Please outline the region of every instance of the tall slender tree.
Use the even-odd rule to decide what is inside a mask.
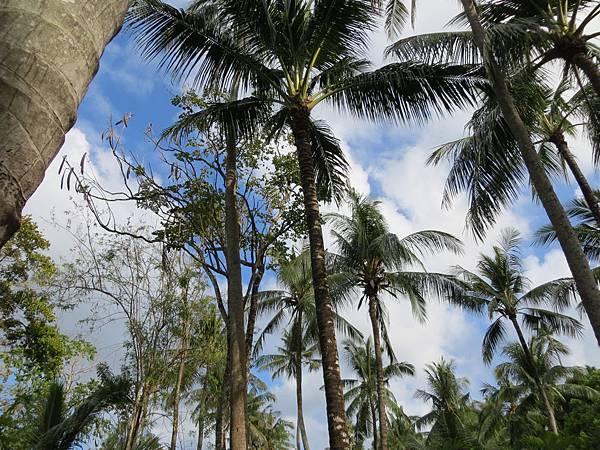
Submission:
[[[44,173],[63,143],[65,135],[75,122],[77,108],[98,68],[99,60],[106,45],[120,29],[129,1],[125,0],[75,0],[67,2],[59,0],[41,1],[3,0],[0,4],[0,58],[3,62],[0,74],[0,117],[3,124],[0,145],[0,245],[1,248],[19,227],[22,208],[43,180]]]
[[[522,325],[534,332],[542,328],[559,333],[564,333],[572,337],[580,336],[582,332],[582,325],[572,317],[540,307],[545,304],[560,310],[569,306],[565,296],[570,293],[563,288],[565,280],[554,280],[532,288],[525,275],[519,250],[520,240],[517,230],[508,229],[504,231],[500,245],[495,247],[491,256],[482,255],[477,265],[477,274],[462,268],[457,268],[457,275],[465,281],[464,290],[458,294],[457,301],[462,305],[481,312],[487,310],[489,319],[493,321],[486,332],[483,340],[482,351],[484,362],[491,363],[498,346],[506,337],[505,321],[509,321],[516,333],[531,370],[533,378],[548,409],[549,418],[553,431],[557,431],[554,414],[546,397],[539,374],[537,376],[533,358],[523,331]]]
[[[421,320],[425,320],[426,296],[431,294],[440,296],[451,295],[456,286],[451,278],[443,274],[423,271],[415,271],[414,267],[424,267],[421,259],[425,254],[447,250],[457,253],[461,252],[461,244],[459,240],[446,233],[430,230],[417,232],[401,238],[390,231],[383,215],[379,209],[379,203],[361,195],[354,191],[349,191],[347,197],[350,208],[350,215],[330,214],[333,229],[332,233],[338,249],[339,257],[337,262],[346,278],[347,286],[352,289],[358,289],[362,295],[357,308],[364,302],[368,305],[373,337],[377,378],[377,407],[379,418],[379,443],[381,450],[387,450],[387,424],[385,406],[384,377],[381,334],[387,335],[383,307],[384,295],[388,294],[395,298],[406,297],[410,303],[415,316]],[[389,351],[390,356],[393,362],[393,352]]]
[[[365,341],[347,340],[344,344],[345,355],[349,365],[355,374],[356,378],[345,379],[344,384],[346,389],[345,398],[348,403],[347,410],[348,416],[355,417],[355,441],[361,441],[370,434],[373,438],[373,445],[375,450],[386,448],[380,440],[381,416],[377,414],[376,405],[379,400],[379,373],[375,359],[372,339],[370,337]],[[387,408],[395,412],[399,409],[394,396],[389,387],[389,382],[392,378],[396,378],[414,374],[414,366],[406,362],[393,361],[382,370],[384,384],[383,388],[384,398]],[[382,419],[387,421],[387,416]]]
[[[381,11],[369,2],[356,0],[316,1],[297,0],[286,2],[271,0],[221,0],[213,2],[195,2],[186,10],[178,10],[157,0],[139,0],[129,13],[130,29],[137,34],[143,56],[160,59],[161,66],[177,77],[193,76],[194,81],[205,86],[216,85],[227,92],[233,82],[239,82],[242,90],[254,94],[242,100],[212,106],[244,131],[249,131],[256,116],[269,115],[274,131],[289,126],[294,138],[300,170],[309,240],[328,417],[330,447],[335,450],[349,448],[349,437],[346,425],[333,317],[325,264],[325,255],[319,207],[319,193],[332,195],[341,186],[346,164],[338,142],[325,123],[311,119],[311,112],[325,100],[359,117],[374,120],[390,119],[399,121],[428,119],[433,114],[465,105],[470,102],[472,86],[479,80],[470,74],[470,66],[424,65],[412,62],[395,63],[370,72],[367,59],[369,33],[378,26]],[[320,176],[326,181],[319,189],[314,176]],[[243,450],[244,443],[232,442],[234,450]]]
[[[471,27],[475,44],[482,57],[486,71],[497,101],[505,121],[516,140],[533,186],[556,232],[558,240],[564,253],[597,340],[600,345],[600,291],[596,283],[588,262],[584,254],[571,224],[545,172],[539,156],[535,150],[533,143],[527,128],[515,105],[514,99],[508,88],[506,73],[496,60],[492,51],[486,44],[486,32],[482,24],[473,0],[461,0],[465,14]]]
[[[320,365],[316,344],[307,333],[303,333],[301,329],[302,325],[297,320],[293,325],[291,331],[285,330],[282,336],[282,345],[276,348],[277,353],[271,354],[263,354],[257,358],[256,363],[260,369],[271,371],[274,379],[283,376],[295,379],[296,387],[297,423],[296,446],[297,450],[310,450],[309,442],[304,420],[302,388],[302,372],[305,365],[310,370],[316,370]]]

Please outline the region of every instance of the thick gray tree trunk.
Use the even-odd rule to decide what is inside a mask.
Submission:
[[[481,24],[478,13],[472,0],[461,0],[466,15],[472,30],[475,43],[482,54],[489,80],[495,92],[500,109],[518,144],[532,183],[551,222],[574,279],[579,294],[597,340],[600,345],[600,292],[580,244],[567,215],[547,176],[538,154],[535,149],[527,128],[516,110],[512,96],[508,89],[505,75],[488,53],[485,42],[485,31]]]
[[[99,60],[106,45],[120,29],[129,0],[0,0],[0,121],[2,125],[0,129],[0,249],[19,227],[22,208],[43,180],[45,171],[63,143],[65,135],[75,122],[77,109],[86,92],[89,84],[98,69]]]

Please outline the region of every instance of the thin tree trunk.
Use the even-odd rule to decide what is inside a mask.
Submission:
[[[203,446],[204,436],[204,426],[205,428],[204,419],[204,415],[200,414],[198,421],[198,438],[197,443],[196,450],[202,450]]]
[[[383,368],[381,344],[377,306],[377,299],[369,295],[369,311],[372,328],[375,354],[376,366],[377,395],[378,407],[379,428],[380,446],[381,450],[387,450],[387,425],[385,403]]]
[[[578,186],[582,192],[584,198],[598,226],[600,226],[600,207],[594,191],[588,182],[585,176],[578,165],[575,157],[571,152],[562,132],[558,132],[551,136],[550,140],[556,147],[559,153],[568,166],[575,179]]]
[[[585,52],[575,52],[568,60],[584,72],[593,88],[596,94],[596,95],[600,96],[600,71],[592,58]]]
[[[229,415],[229,404],[228,400],[229,396],[229,381],[230,365],[228,360],[226,366],[221,388],[219,403],[217,407],[215,423],[215,450],[225,450],[225,420]]]
[[[172,425],[172,431],[170,445],[170,450],[176,450],[179,419],[179,409],[181,390],[185,368],[185,364],[187,355],[187,350],[189,338],[189,322],[187,318],[184,323],[183,338],[181,344],[181,357],[178,370],[178,374],[174,394],[174,399]]]
[[[310,448],[304,421],[303,409],[302,382],[303,377],[302,372],[302,355],[303,351],[302,347],[301,318],[301,312],[299,312],[298,323],[298,330],[301,332],[298,340],[298,346],[295,364],[296,364],[296,390],[297,412],[297,424],[298,432],[301,436],[304,450],[310,450]],[[298,450],[300,450],[299,441],[297,438]]]
[[[547,412],[551,428],[554,434],[558,434],[558,428],[555,416],[554,410],[550,403],[545,390],[543,386],[535,364],[535,361],[524,336],[516,318],[512,316],[510,319],[517,333],[519,340],[530,366],[535,383],[542,398]]]
[[[299,107],[292,112],[292,131],[294,136],[301,177],[301,181],[304,198],[305,216],[308,229],[311,259],[311,264],[320,348],[322,357],[322,366],[326,399],[329,436],[329,442],[331,450],[347,450],[350,446],[350,438],[348,432],[344,403],[334,323],[325,264],[325,254],[318,197],[316,187],[314,166],[311,141],[309,135],[310,126],[309,111],[304,107]]]
[[[43,180],[45,171],[63,144],[65,135],[75,122],[77,108],[98,68],[99,60],[106,45],[120,29],[129,2],[125,0],[2,0],[0,4],[0,120],[2,124],[0,135],[0,249],[19,227],[22,208]]]
[[[571,224],[547,176],[529,135],[527,128],[516,110],[512,96],[508,89],[505,76],[488,54],[485,44],[485,33],[474,5],[473,0],[461,0],[472,30],[475,42],[482,54],[490,81],[494,89],[504,118],[518,143],[524,161],[528,170],[530,178],[554,229],[574,279],[583,304],[598,342],[600,345],[600,293],[580,244]]]
[[[377,419],[377,415],[375,406],[371,400],[370,402],[370,406],[372,419],[373,437],[373,450],[379,450],[379,447]]]
[[[244,321],[244,299],[242,289],[242,278],[241,274],[239,214],[236,201],[237,183],[237,151],[234,133],[230,130],[227,134],[226,141],[225,215],[227,275],[228,313],[230,332],[231,375],[230,380],[230,450],[246,450],[246,413],[245,408],[247,383],[246,351]]]

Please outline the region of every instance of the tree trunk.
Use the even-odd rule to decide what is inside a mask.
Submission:
[[[381,344],[377,306],[377,299],[369,295],[369,311],[372,328],[376,363],[376,371],[378,412],[379,426],[380,448],[382,450],[387,450],[387,424],[385,404],[385,398],[382,355]]]
[[[106,45],[120,29],[129,2],[125,0],[0,0],[0,122],[3,130],[0,135],[0,249],[19,227],[22,208],[42,181],[45,171],[63,144],[65,135],[75,122],[77,108],[98,68],[99,60]]]
[[[196,450],[202,450],[203,446],[204,436],[204,426],[205,428],[204,422],[204,418],[203,414],[200,414],[200,416],[198,420],[198,436]]]
[[[568,60],[584,72],[593,88],[596,94],[596,95],[600,96],[600,71],[598,67],[588,53],[579,51],[573,54]]]
[[[313,283],[318,330],[321,353],[327,411],[330,450],[347,450],[350,446],[344,403],[334,323],[325,264],[325,251],[322,232],[319,204],[316,187],[311,141],[309,135],[310,126],[309,111],[304,107],[299,107],[292,112],[292,130],[295,142],[299,164],[305,209],[305,218],[308,229]]]
[[[227,354],[226,364],[221,385],[221,389],[218,402],[215,421],[215,450],[225,450],[225,436],[226,422],[229,417],[229,400],[230,384],[231,364],[231,360],[229,348],[230,334],[227,330],[228,349]]]
[[[244,299],[242,289],[242,278],[241,273],[239,216],[236,199],[237,185],[237,152],[234,132],[227,132],[226,153],[225,207],[227,278],[228,306],[228,319],[230,330],[231,375],[230,380],[230,450],[246,450],[246,413],[245,408],[247,384],[246,351],[244,321]]]
[[[179,418],[179,409],[181,390],[185,368],[185,364],[187,355],[187,350],[189,338],[189,324],[187,318],[184,324],[183,336],[181,344],[181,357],[178,370],[178,374],[174,394],[174,399],[172,425],[172,431],[170,445],[170,450],[176,450]]]
[[[373,450],[379,450],[379,447],[377,419],[377,415],[375,406],[371,400],[370,402],[370,406],[372,419],[373,439]]]
[[[548,416],[551,428],[554,434],[558,434],[558,428],[555,416],[554,410],[550,403],[545,390],[543,386],[535,364],[535,361],[520,327],[516,318],[512,316],[510,319],[517,333],[519,341],[525,354],[529,365],[537,388],[543,400]]]
[[[300,336],[298,340],[298,348],[295,362],[296,366],[296,390],[297,412],[297,423],[298,433],[301,437],[304,450],[310,450],[310,448],[304,421],[303,409],[302,386],[302,381],[303,377],[302,372],[302,355],[303,351],[302,347],[301,318],[301,312],[299,312],[299,324],[298,328],[300,332]],[[297,438],[297,445],[300,440]],[[299,444],[297,449],[300,450]]]
[[[598,342],[600,345],[600,293],[580,244],[571,224],[547,176],[529,135],[527,128],[516,110],[512,96],[508,89],[505,76],[488,54],[485,44],[485,33],[474,5],[473,0],[461,0],[472,30],[475,42],[482,54],[488,75],[493,87],[504,118],[518,143],[524,161],[529,173],[530,178],[554,229],[574,279],[583,304]]]
[[[600,226],[600,207],[594,191],[587,180],[577,163],[575,156],[571,152],[562,132],[558,132],[551,136],[550,140],[556,147],[559,153],[568,166],[575,179],[578,186],[581,190],[584,198],[598,226]]]

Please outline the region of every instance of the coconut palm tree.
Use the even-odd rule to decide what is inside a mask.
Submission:
[[[596,96],[600,96],[600,71],[598,67],[598,39],[600,35],[593,27],[595,19],[600,15],[600,8],[594,0],[526,0],[522,1],[506,0],[485,0],[478,3],[478,11],[481,22],[488,36],[488,45],[502,66],[509,65],[515,68],[522,68],[531,65],[537,68],[557,60],[563,63],[565,73],[572,72],[583,87],[577,71],[581,70],[587,78]],[[438,61],[442,60],[466,63],[475,63],[483,61],[472,31],[447,31],[400,39],[388,48],[386,53],[421,61]],[[452,24],[469,24],[468,13],[463,13],[451,21]]]
[[[138,36],[138,42],[145,57],[159,60],[162,67],[178,78],[192,76],[197,85],[214,86],[227,93],[235,82],[250,96],[238,101],[215,105],[199,114],[216,116],[229,120],[232,129],[248,134],[256,117],[268,116],[274,134],[284,127],[291,128],[298,159],[310,248],[328,417],[331,447],[337,449],[347,448],[349,444],[340,380],[339,365],[325,261],[319,206],[319,193],[333,194],[343,183],[343,175],[347,166],[337,140],[326,124],[311,117],[313,110],[323,102],[335,105],[357,117],[372,120],[424,120],[436,113],[463,106],[469,102],[472,87],[479,81],[465,66],[427,65],[411,62],[399,62],[371,71],[367,56],[369,35],[378,25],[381,11],[369,2],[358,0],[319,1],[295,0],[284,2],[272,0],[219,0],[212,2],[195,1],[185,10],[178,10],[157,0],[138,0],[129,14],[130,29]],[[324,189],[317,189],[315,176],[324,178]],[[245,444],[232,443],[234,450],[242,450]],[[187,119],[192,122],[199,117],[192,115]]]
[[[297,428],[302,438],[304,448],[308,450],[309,446],[304,423],[302,407],[302,365],[306,362],[310,368],[316,368],[313,353],[318,351],[318,330],[310,265],[310,253],[306,250],[297,256],[281,263],[276,277],[281,290],[265,291],[261,292],[257,309],[257,313],[262,315],[273,314],[259,335],[255,347],[255,355],[261,350],[267,336],[281,327],[283,323],[290,323],[289,331],[284,331],[284,347],[280,349],[282,358],[277,358],[276,366],[280,366],[286,360],[295,365],[286,369],[285,374],[295,379],[296,385],[298,421]],[[338,275],[334,273],[334,307],[333,316],[335,321],[336,329],[343,335],[353,338],[362,338],[362,334],[341,316],[336,311],[344,299],[342,295],[336,295],[335,282]],[[269,357],[266,361],[261,355],[257,361],[269,363]],[[292,359],[286,359],[285,354]]]
[[[358,304],[359,310],[363,302],[367,302],[372,328],[376,365],[380,443],[383,450],[387,450],[387,436],[381,332],[386,330],[385,315],[383,311],[384,294],[389,294],[394,298],[406,297],[410,303],[414,314],[420,320],[425,320],[425,298],[428,294],[443,295],[452,292],[455,286],[450,277],[443,274],[414,270],[415,266],[423,269],[422,257],[426,254],[446,250],[459,254],[462,245],[459,240],[446,233],[430,230],[417,232],[402,238],[389,231],[385,218],[379,209],[379,203],[350,190],[347,196],[350,208],[350,215],[329,214],[333,229],[332,233],[339,252],[337,263],[345,276],[347,285],[360,291],[362,295]]]
[[[43,404],[42,413],[39,418],[38,434],[33,440],[31,448],[35,450],[69,450],[79,443],[85,430],[98,414],[114,406],[123,406],[130,402],[129,396],[130,380],[123,376],[114,376],[105,368],[101,367],[98,372],[100,379],[100,385],[70,412],[66,404],[65,394],[63,385],[59,383],[52,383]]]
[[[303,333],[301,327],[301,323],[296,321],[292,326],[292,331],[284,330],[282,337],[282,345],[276,348],[277,353],[271,354],[263,354],[256,359],[255,364],[262,370],[267,370],[272,372],[273,379],[281,377],[293,378],[296,383],[297,425],[296,446],[298,450],[310,448],[304,421],[302,394],[302,372],[304,365],[311,371],[320,368],[320,360],[316,358],[318,354],[316,343],[307,333]]]
[[[524,182],[526,171],[518,146],[504,119],[492,92],[484,89],[482,106],[474,113],[466,127],[472,132],[468,136],[443,145],[430,156],[428,164],[437,164],[447,160],[452,164],[446,183],[443,202],[447,207],[461,190],[468,191],[470,200],[468,222],[476,236],[482,238],[502,208],[512,203],[519,194],[519,187]],[[596,218],[600,223],[600,209],[592,188],[580,168],[566,141],[566,136],[573,136],[578,125],[584,125],[591,136],[595,135],[596,120],[587,113],[587,104],[580,92],[574,95],[567,101],[564,96],[570,87],[568,80],[563,79],[555,91],[540,77],[522,74],[511,79],[511,90],[515,98],[515,103],[535,142],[540,156],[548,172],[567,174],[566,167],[571,172]],[[570,120],[574,117],[581,118],[584,122],[577,125]]]
[[[376,405],[380,398],[378,384],[379,378],[374,355],[372,338],[369,338],[365,341],[347,340],[344,344],[344,350],[347,362],[351,369],[356,374],[356,378],[343,380],[346,390],[344,395],[347,403],[347,416],[355,418],[355,430],[357,441],[362,441],[365,437],[372,436],[374,449],[379,450],[387,447],[381,440],[378,428],[381,429],[381,415],[377,414]],[[410,363],[393,361],[382,369],[384,401],[388,409],[398,414],[402,414],[393,394],[388,385],[390,380],[408,375],[414,375],[414,367]],[[386,423],[388,418],[384,415],[383,419]]]
[[[415,397],[432,404],[432,411],[419,418],[416,422],[417,429],[421,430],[427,426],[431,426],[426,442],[427,446],[442,441],[446,444],[444,448],[464,448],[456,446],[464,444],[465,436],[465,428],[464,423],[465,413],[468,408],[469,394],[467,390],[469,384],[467,379],[456,376],[454,363],[442,359],[440,361],[426,366],[426,371],[428,390],[419,389],[415,392]]]
[[[567,307],[569,293],[563,289],[565,279],[556,280],[531,288],[529,280],[525,277],[519,247],[521,242],[519,232],[513,229],[505,229],[502,234],[500,244],[494,247],[492,255],[481,255],[477,265],[477,274],[460,267],[456,268],[456,275],[465,281],[464,288],[455,299],[462,305],[479,312],[487,311],[491,323],[484,336],[482,347],[482,354],[485,363],[490,364],[500,344],[506,339],[506,321],[510,322],[518,337],[519,342],[528,358],[530,367],[535,375],[535,365],[523,331],[523,327],[536,332],[542,327],[553,332],[575,337],[581,336],[583,326],[575,319],[566,315],[540,307],[546,303],[559,311]],[[549,415],[554,432],[556,428],[553,412],[549,410]],[[540,385],[541,380],[534,376],[534,381]],[[545,397],[545,392],[540,388],[542,397]]]
[[[497,379],[509,381],[500,388],[499,395],[505,395],[501,390],[509,390],[517,404],[531,405],[542,404],[542,408],[546,410],[551,429],[556,432],[557,426],[554,416],[554,409],[556,404],[563,403],[566,399],[573,398],[588,400],[600,399],[600,393],[587,386],[566,382],[582,369],[575,367],[565,367],[560,363],[561,359],[569,354],[568,348],[545,330],[541,330],[540,334],[529,339],[526,348],[519,342],[507,344],[502,351],[507,360],[496,367],[495,371]]]
[[[0,145],[0,249],[19,227],[22,208],[43,180],[45,172],[63,143],[65,135],[75,122],[77,108],[98,68],[99,61],[104,48],[120,28],[129,2],[125,0],[75,0],[67,2],[61,0],[37,1],[5,0],[0,5],[0,58],[3,68],[0,74],[0,90],[3,94],[0,103],[0,115],[3,124]]]

